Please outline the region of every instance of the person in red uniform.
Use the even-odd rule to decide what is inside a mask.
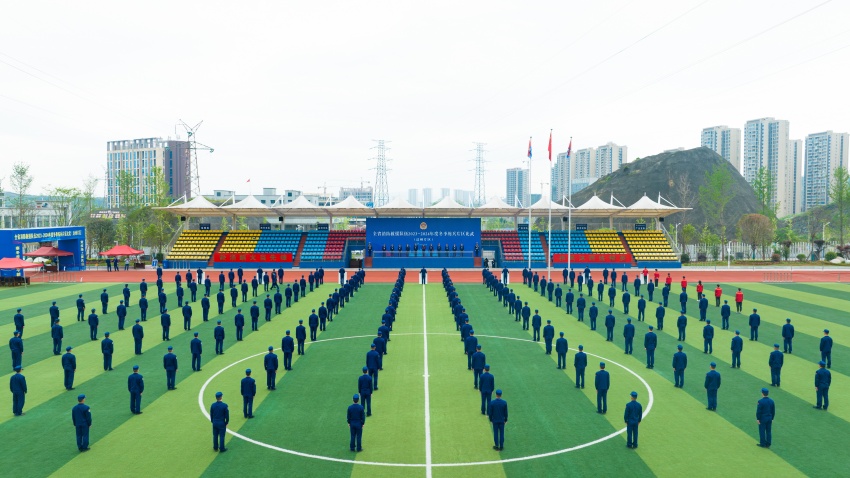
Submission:
[[[743,293],[740,287],[738,290],[735,295],[736,311],[740,313],[742,311],[743,297]]]
[[[667,286],[671,286],[672,282],[672,278],[670,274],[671,273],[668,273],[666,279],[665,278],[665,283]]]
[[[648,276],[649,272],[647,268],[645,267],[642,272],[643,278],[643,283],[646,284],[648,280]]]
[[[719,284],[718,284],[715,290],[714,289],[714,294],[716,301],[716,307],[719,307],[720,305],[721,298],[722,294],[722,289]]]
[[[701,298],[704,290],[704,287],[701,281],[700,279],[696,287],[696,291],[698,295],[698,298]],[[683,288],[685,287],[683,284]]]
[[[687,288],[687,281],[685,276],[683,276],[680,284],[683,290]]]
[[[660,273],[659,273],[658,269],[655,269],[654,276],[654,282],[656,287],[658,286],[660,277]]]

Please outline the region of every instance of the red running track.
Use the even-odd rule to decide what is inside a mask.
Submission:
[[[769,268],[751,270],[700,270],[678,269],[667,271],[661,271],[661,281],[670,271],[674,284],[678,284],[684,275],[690,284],[696,284],[700,279],[708,287],[711,283],[726,282],[766,282],[777,281],[777,275],[781,273],[783,282],[850,282],[850,270],[836,269],[818,271],[818,270],[781,271]],[[143,277],[148,282],[155,283],[156,279],[155,269],[111,272],[99,270],[68,273],[63,273],[74,282],[139,283]],[[457,283],[476,283],[481,281],[481,269],[450,270],[452,280]],[[398,270],[376,270],[366,269],[367,282],[394,282],[398,275]],[[283,282],[309,275],[312,269],[286,269]],[[51,274],[35,273],[27,273],[33,283],[46,282]],[[440,282],[440,269],[428,269],[428,283]],[[163,279],[166,283],[172,283],[177,270],[164,270]],[[521,282],[521,270],[514,269],[510,271],[512,283]],[[562,281],[562,269],[552,270],[552,276],[557,283]],[[335,282],[336,270],[326,270],[326,280]],[[207,269],[212,275],[213,283],[217,283],[219,270]],[[628,275],[632,280],[638,269],[629,269]],[[411,279],[416,280],[417,270],[408,269],[409,273],[414,275]],[[600,271],[595,271],[594,275],[599,279]],[[355,269],[347,269],[350,275]]]

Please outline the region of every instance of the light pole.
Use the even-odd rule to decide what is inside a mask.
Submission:
[[[731,268],[731,245],[732,241],[730,240],[727,245],[727,268]]]
[[[677,246],[678,246],[678,228],[681,223],[677,223],[676,225],[675,223],[674,240],[675,241]]]
[[[826,239],[825,232],[825,228],[832,222],[828,222],[823,225],[822,230],[822,240],[824,241],[824,245],[822,247],[822,251],[821,249],[822,255],[821,260],[823,260],[825,256]]]

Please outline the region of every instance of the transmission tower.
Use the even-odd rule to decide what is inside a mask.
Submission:
[[[373,207],[379,207],[389,203],[389,193],[387,177],[387,162],[391,160],[386,157],[386,152],[390,149],[385,146],[391,141],[379,140],[372,140],[378,144],[370,149],[377,149],[377,155],[371,159],[376,161],[376,175],[375,188],[373,192]]]
[[[203,122],[202,121],[193,126],[191,126],[182,120],[179,120],[179,124],[186,130],[189,147],[189,153],[186,159],[186,167],[185,169],[187,185],[191,193],[187,195],[187,200],[192,197],[197,197],[201,195],[199,181],[199,172],[197,152],[199,150],[209,151],[211,153],[215,152],[213,148],[204,144],[197,142],[196,137],[197,132]]]
[[[484,156],[486,143],[474,142],[475,148],[475,157],[474,161],[475,165],[475,180],[473,194],[473,206],[477,207],[487,203],[484,178],[485,169],[484,166],[485,161]]]

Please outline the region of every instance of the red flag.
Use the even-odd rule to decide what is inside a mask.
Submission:
[[[550,136],[548,146],[548,150],[549,160],[551,163],[552,159],[552,131],[550,128]]]
[[[249,179],[245,182],[248,183],[252,180],[250,179]]]
[[[567,157],[568,159],[571,155],[571,152],[572,140],[571,138],[570,140],[567,153]]]
[[[532,157],[532,141],[531,143],[532,138],[530,136],[529,140],[528,151],[527,155],[530,160]]]

